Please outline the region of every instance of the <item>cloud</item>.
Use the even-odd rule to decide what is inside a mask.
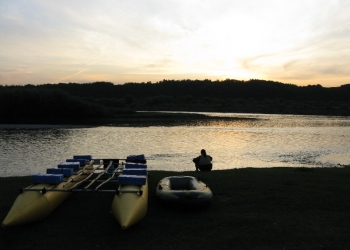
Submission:
[[[350,2],[346,0],[329,0],[321,4],[316,0],[277,1],[273,0],[260,1],[254,0],[239,1],[221,0],[216,1],[204,0],[178,1],[179,0],[109,1],[76,0],[76,1],[13,0],[0,2],[0,58],[5,59],[0,66],[1,77],[0,84],[55,82],[61,80],[84,82],[93,79],[116,82],[127,81],[135,81],[142,76],[148,76],[141,81],[150,81],[162,80],[166,75],[182,77],[183,75],[197,77],[201,75],[214,79],[230,77],[235,79],[260,78],[275,80],[288,80],[301,85],[324,78],[330,79],[335,78],[338,85],[345,84],[340,82],[349,77],[350,15]]]

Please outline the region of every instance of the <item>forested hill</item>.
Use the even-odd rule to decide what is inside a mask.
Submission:
[[[84,120],[94,117],[104,117],[108,118],[135,114],[135,111],[197,111],[208,112],[236,112],[259,113],[300,114],[325,115],[341,115],[350,116],[350,84],[346,84],[339,87],[325,88],[320,85],[300,86],[271,81],[253,79],[248,81],[243,81],[228,79],[223,81],[199,80],[165,80],[155,83],[128,83],[121,85],[115,85],[109,82],[100,82],[80,84],[76,83],[67,83],[19,86],[0,86],[0,123],[49,122],[63,121],[70,122],[77,119]]]
[[[339,87],[326,88],[319,85],[300,86],[271,81],[253,79],[248,81],[244,81],[229,79],[221,81],[201,80],[165,80],[155,83],[148,82],[146,83],[126,83],[122,85],[115,85],[109,82],[100,82],[81,84],[73,83],[47,84],[34,86],[26,84],[25,88],[52,89],[59,89],[67,92],[74,96],[87,97],[93,96],[99,98],[124,98],[127,96],[131,96],[135,98],[140,98],[160,96],[167,96],[175,98],[186,96],[191,96],[194,98],[204,98],[235,99],[239,98],[248,99],[253,99],[259,101],[266,99],[278,99],[300,101],[348,101],[350,94],[350,84],[346,84]]]

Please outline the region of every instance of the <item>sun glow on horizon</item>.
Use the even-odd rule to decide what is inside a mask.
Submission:
[[[0,15],[0,59],[0,85],[23,84],[39,84],[46,83],[108,81],[116,83],[158,81],[165,79],[224,79],[229,78],[241,80],[253,78],[278,81],[300,85],[319,84],[326,86],[339,86],[350,82],[350,50],[348,45],[350,41],[350,2],[345,0],[329,1],[321,6],[317,0],[276,1],[272,0],[263,1],[249,0],[242,2],[218,0],[215,4],[208,0],[200,1],[171,1],[147,0],[141,3],[135,0],[98,3],[94,1],[75,1],[47,2],[30,0],[23,3],[18,0],[8,2],[1,2]]]

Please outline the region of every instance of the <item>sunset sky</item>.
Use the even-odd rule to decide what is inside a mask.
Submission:
[[[0,85],[15,85],[72,82],[84,83],[98,81],[109,81],[119,85],[128,82],[155,82],[165,79],[201,79],[222,80],[228,78],[240,80],[257,79],[271,80],[299,85],[320,84],[325,87],[339,86],[350,82],[350,0],[344,0],[193,0],[55,0],[0,0]]]

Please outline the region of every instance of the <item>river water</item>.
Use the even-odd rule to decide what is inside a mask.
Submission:
[[[0,141],[1,177],[12,176],[24,176],[39,173],[45,173],[46,168],[56,167],[59,163],[75,155],[88,154],[96,158],[125,158],[129,155],[143,154],[147,157],[148,170],[191,171],[195,169],[191,159],[197,156],[202,148],[206,149],[207,153],[213,157],[213,170],[224,169],[247,168],[294,167],[329,167],[350,165],[350,117],[283,115],[216,113],[205,113],[213,116],[228,116],[240,118],[254,118],[252,119],[241,119],[228,121],[220,119],[203,122],[185,122],[176,125],[162,124],[154,125],[146,124],[113,126],[83,127],[31,125],[14,125],[10,126],[2,125],[0,129]]]

